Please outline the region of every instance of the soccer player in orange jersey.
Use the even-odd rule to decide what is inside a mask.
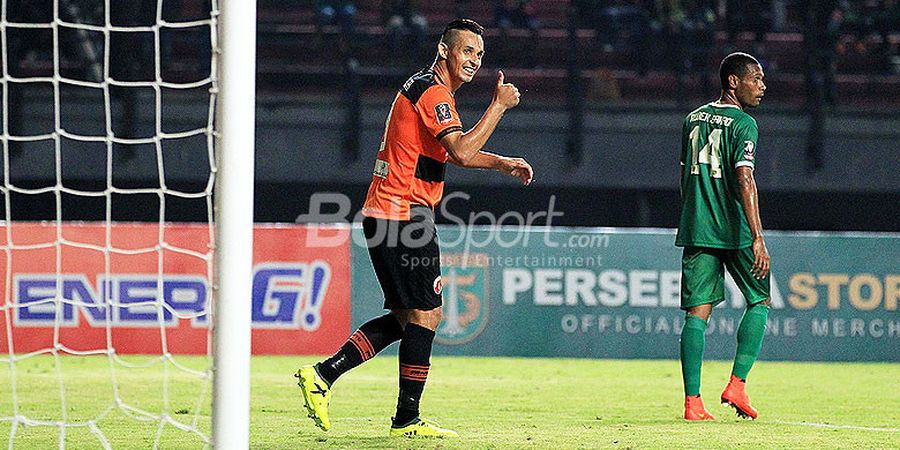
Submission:
[[[438,245],[434,222],[434,208],[443,196],[445,168],[448,162],[465,168],[492,169],[516,178],[526,185],[532,181],[533,169],[524,159],[500,156],[482,150],[506,110],[519,105],[519,89],[505,81],[502,71],[498,73],[493,99],[479,121],[469,131],[464,131],[455,103],[454,94],[463,84],[472,81],[481,66],[484,53],[483,28],[473,20],[459,19],[448,24],[441,36],[433,65],[409,77],[395,97],[376,159],[372,179],[363,208],[363,227],[374,269],[384,294],[384,308],[391,312],[364,323],[333,356],[317,364],[302,367],[297,373],[308,413],[320,428],[327,430],[330,426],[327,409],[333,383],[344,373],[373,357],[390,344],[399,340],[399,398],[390,431],[391,436],[456,436],[456,433],[419,416],[419,403],[430,368],[430,357],[435,331],[441,320],[442,288]]]

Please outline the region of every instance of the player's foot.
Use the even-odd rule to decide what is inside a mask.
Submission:
[[[437,424],[431,420],[420,418],[416,418],[408,425],[397,427],[391,426],[390,433],[390,437],[436,437],[440,438],[451,437],[458,437],[458,434],[454,431],[442,428]]]
[[[743,418],[752,420],[758,418],[758,412],[750,405],[750,400],[745,391],[745,381],[731,374],[730,381],[721,395],[721,401],[723,405],[733,407],[738,415]]]
[[[684,419],[689,421],[708,420],[716,420],[705,408],[700,395],[694,396],[685,396],[685,406]]]
[[[308,416],[313,419],[316,425],[324,431],[328,431],[330,427],[330,423],[328,415],[328,409],[331,398],[331,391],[328,385],[318,374],[313,365],[307,365],[300,368],[295,376],[299,379],[298,384],[300,386]]]

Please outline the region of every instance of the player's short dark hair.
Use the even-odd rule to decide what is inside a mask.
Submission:
[[[721,62],[719,72],[722,89],[728,88],[728,77],[731,75],[737,75],[738,77],[742,77],[748,73],[750,65],[759,65],[758,59],[746,53],[740,52],[735,52],[726,56]]]
[[[474,20],[462,18],[451,21],[445,28],[441,35],[440,41],[446,44],[450,44],[449,36],[453,30],[461,30],[473,32],[475,34],[481,36],[484,32],[484,28]]]

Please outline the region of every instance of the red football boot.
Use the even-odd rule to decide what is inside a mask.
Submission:
[[[696,396],[685,396],[685,406],[684,419],[689,421],[702,420],[716,420],[704,407],[701,397],[698,395]]]
[[[758,418],[758,411],[750,405],[750,400],[745,391],[745,381],[731,374],[730,381],[721,395],[721,401],[723,405],[733,407],[738,415],[743,418],[752,420]]]

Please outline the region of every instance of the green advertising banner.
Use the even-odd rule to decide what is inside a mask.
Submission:
[[[437,331],[435,353],[458,355],[626,358],[677,358],[684,313],[679,309],[681,249],[674,246],[674,230],[653,230],[439,226],[444,306],[444,320]],[[773,360],[862,361],[900,361],[900,234],[785,233],[768,232],[767,243],[772,260],[772,305],[761,358]],[[356,228],[352,246],[352,322],[354,327],[381,313],[383,297],[363,243],[360,229]],[[726,301],[715,308],[708,329],[706,357],[710,359],[732,359],[735,348],[735,336],[744,308],[744,300],[733,281],[726,275]],[[410,259],[409,264],[425,263]]]

